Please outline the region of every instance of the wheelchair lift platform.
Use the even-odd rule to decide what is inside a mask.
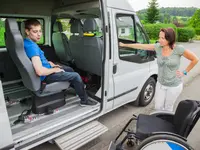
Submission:
[[[109,129],[98,121],[93,121],[88,123],[87,124],[80,127],[79,128],[65,134],[55,139],[55,142],[60,149],[63,150],[75,150],[79,148],[90,141],[96,138],[107,131]]]

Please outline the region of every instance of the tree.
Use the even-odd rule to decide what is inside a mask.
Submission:
[[[163,12],[162,14],[161,12],[159,16],[159,21],[162,23],[164,23],[164,18],[165,20],[164,16]]]
[[[146,22],[154,24],[152,23],[154,23],[159,20],[159,12],[157,0],[151,0],[149,3],[148,9],[147,10],[146,17],[145,18]]]
[[[171,18],[169,14],[167,13],[165,13],[164,16],[164,22],[165,24],[169,24],[171,22]]]
[[[187,7],[169,7],[165,8],[161,7],[159,10],[160,15],[161,13],[160,17],[162,17],[161,20],[161,22],[165,22],[164,21],[163,15],[167,13],[171,16],[177,16],[188,17],[192,17],[197,9],[198,8],[191,7],[185,8]],[[147,11],[147,9],[144,9],[140,10],[136,13],[143,16],[144,15],[146,15]]]
[[[189,23],[192,27],[196,28],[200,28],[200,9],[196,10],[196,11],[190,20]]]

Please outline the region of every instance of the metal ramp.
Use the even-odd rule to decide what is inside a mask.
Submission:
[[[99,122],[97,121],[93,121],[89,123],[78,128],[63,135],[55,139],[55,142],[61,150],[75,150],[79,148],[89,142],[96,138],[108,130],[108,128]]]

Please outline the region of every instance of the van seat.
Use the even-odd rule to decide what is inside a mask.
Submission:
[[[83,49],[82,58],[84,63],[82,64],[81,69],[82,69],[89,72],[94,74],[97,75],[101,76],[102,62],[102,58],[103,42],[101,38],[94,35],[96,35],[95,32],[97,31],[98,27],[96,22],[95,19],[91,18],[93,19],[86,19],[84,23],[83,30],[84,30],[83,45]]]
[[[31,108],[35,107],[35,113],[38,113],[37,111],[38,105],[42,105],[38,107],[46,107],[39,112],[40,113],[44,111],[48,106],[49,105],[51,105],[51,107],[56,106],[60,105],[60,104],[64,104],[65,100],[64,95],[62,94],[57,94],[59,93],[63,93],[63,90],[66,90],[69,86],[69,82],[56,82],[49,84],[45,84],[41,83],[40,77],[36,75],[36,74],[31,61],[27,56],[24,49],[24,44],[22,36],[19,30],[18,25],[15,19],[8,18],[10,19],[6,19],[5,25],[6,33],[6,47],[11,57],[19,71],[24,85],[27,88],[34,94],[34,98],[33,101],[35,105]],[[59,97],[62,97],[62,102],[57,105],[56,104],[61,98]],[[47,105],[48,104],[44,105],[44,103],[47,103],[47,100],[52,102]],[[53,95],[58,95],[59,99],[58,99]]]
[[[67,37],[63,32],[62,34],[63,30],[61,22],[57,21],[54,24],[53,29],[53,33],[52,40],[55,50],[56,54],[59,58],[61,62],[61,63],[66,64],[71,61],[72,61],[71,52],[69,44],[69,41]]]
[[[80,69],[83,63],[84,63],[82,58],[83,52],[83,29],[81,21],[77,19],[72,19],[71,22],[71,27],[70,27],[72,35],[70,37],[69,44],[70,42],[70,47],[73,59],[74,59],[74,64],[75,62],[76,67]]]

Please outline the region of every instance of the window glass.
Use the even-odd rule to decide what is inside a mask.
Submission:
[[[133,16],[129,15],[120,15],[122,14],[118,15],[117,14],[116,23],[118,35],[118,40],[119,42],[130,43],[147,43],[144,32],[143,31],[140,25],[136,23],[136,27],[134,21],[135,21]],[[134,48],[119,47],[119,58],[122,60],[137,63],[143,63],[148,61],[147,59],[148,54],[147,51],[143,50],[133,49]],[[136,35],[135,33],[136,31]]]
[[[5,40],[4,36],[5,30],[5,22],[6,18],[0,18],[0,47],[5,47]],[[40,21],[41,25],[42,25],[43,33],[43,34],[40,41],[39,40],[38,44],[44,44],[45,40],[44,42],[45,38],[44,37],[44,20],[40,19],[37,20]],[[24,18],[18,18],[16,19],[19,27],[19,29],[22,33],[24,30],[25,29],[21,29],[25,27],[21,25],[23,21],[27,20]],[[22,35],[24,34],[23,32]]]

